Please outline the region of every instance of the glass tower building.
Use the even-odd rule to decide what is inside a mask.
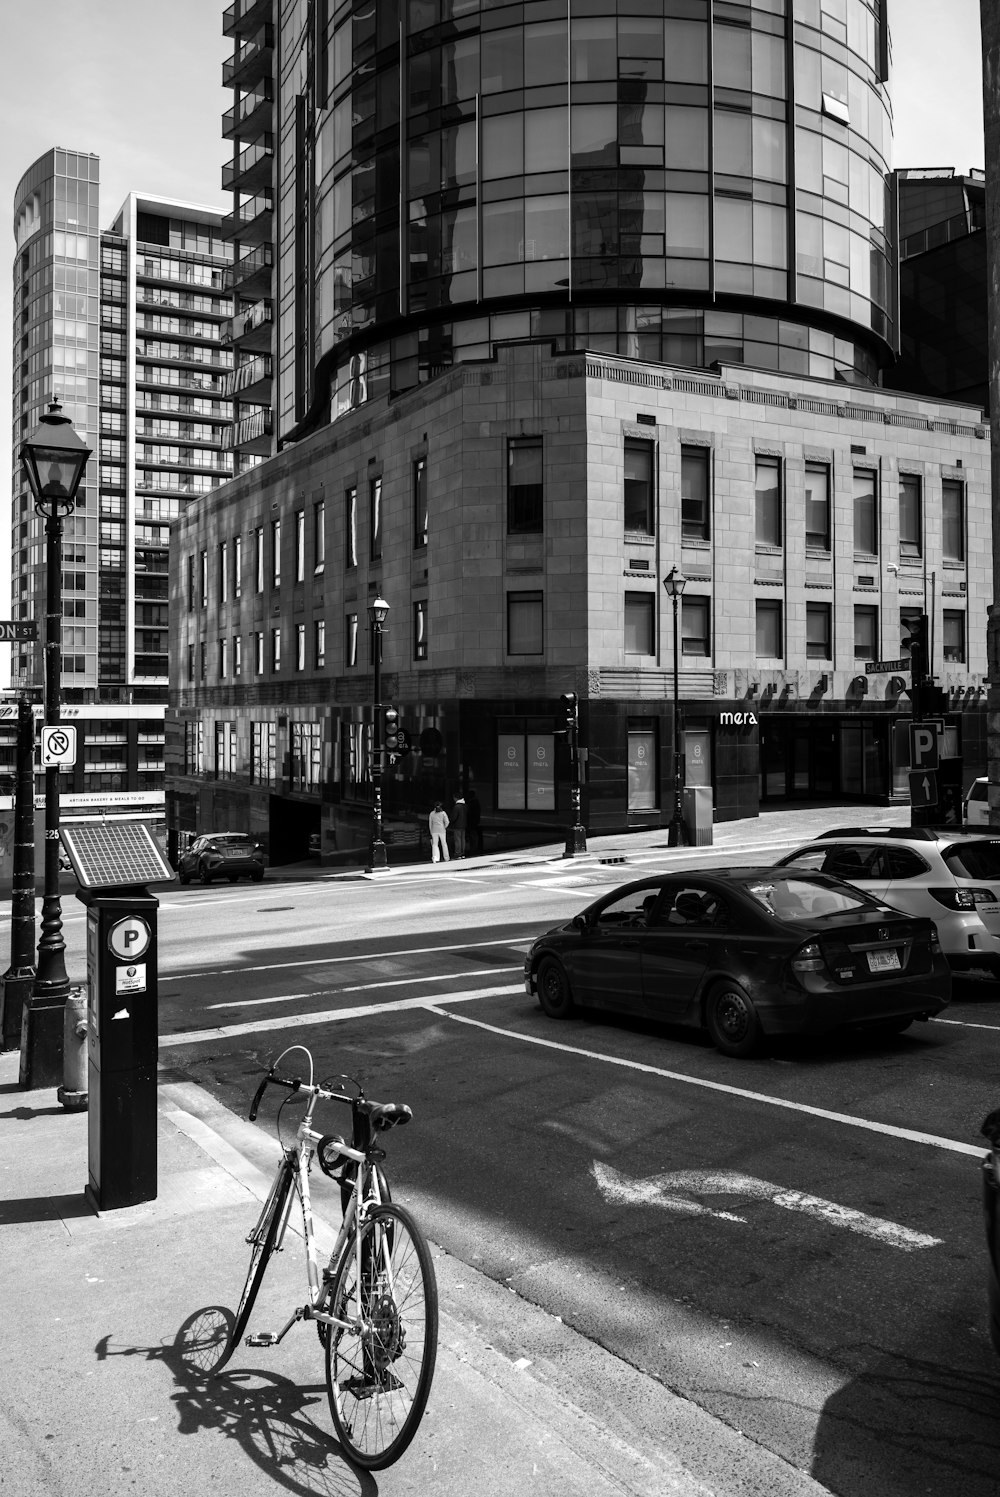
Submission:
[[[270,232],[282,287],[273,354],[278,439],[295,438],[381,392],[410,389],[460,360],[483,357],[497,341],[532,339],[672,363],[710,367],[718,361],[873,385],[897,350],[895,206],[889,168],[892,128],[886,0],[545,0],[514,4],[485,0],[316,0],[306,26],[298,6],[236,0],[226,26],[240,40],[229,69],[237,95],[233,173],[250,171],[233,220]]]

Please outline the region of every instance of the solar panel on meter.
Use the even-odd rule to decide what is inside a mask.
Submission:
[[[65,826],[61,827],[61,837],[80,884],[87,888],[138,885],[172,880],[175,876],[146,825],[142,823],[116,822],[111,823]]]

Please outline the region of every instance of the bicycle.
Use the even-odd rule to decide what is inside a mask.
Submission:
[[[375,1139],[379,1134],[410,1121],[412,1110],[404,1104],[371,1102],[353,1077],[336,1077],[355,1089],[349,1092],[313,1083],[313,1055],[302,1045],[288,1047],[270,1066],[253,1099],[248,1117],[253,1122],[267,1087],[273,1085],[308,1099],[293,1145],[281,1142],[281,1108],[276,1122],[283,1155],[258,1220],[247,1238],[252,1250],[249,1271],[231,1331],[213,1375],[223,1370],[243,1336],[271,1255],[281,1249],[295,1198],[301,1208],[309,1294],[280,1331],[245,1336],[248,1347],[275,1346],[299,1320],[314,1320],[324,1349],[328,1398],[336,1434],[351,1460],[367,1470],[382,1469],[397,1460],[409,1445],[424,1414],[435,1366],[438,1330],[438,1297],[434,1270],[426,1240],[409,1211],[392,1202],[381,1164],[386,1155]],[[309,1180],[314,1155],[325,1173],[340,1184],[343,1218],[327,1265],[321,1269],[316,1249]],[[352,1112],[352,1144],[337,1135],[321,1135],[312,1128],[313,1111],[321,1100],[349,1104]],[[308,1080],[277,1075],[277,1067],[295,1050],[308,1056]]]

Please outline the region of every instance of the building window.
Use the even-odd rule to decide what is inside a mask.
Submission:
[[[780,474],[780,462],[776,457],[756,456],[755,461],[755,538],[757,544],[780,548],[783,540]]]
[[[756,654],[757,658],[782,659],[784,655],[783,640],[783,607],[780,601],[769,600],[756,602]]]
[[[357,488],[352,486],[345,491],[345,569],[351,569],[356,567],[358,563],[357,538]]]
[[[943,658],[945,662],[964,663],[966,659],[965,634],[965,611],[945,609],[943,615]]]
[[[208,588],[208,555],[207,550],[200,551],[200,605],[203,609],[207,606]]]
[[[187,644],[187,679],[189,683],[193,683],[195,678],[195,647],[193,643]]]
[[[806,658],[832,660],[832,631],[831,622],[832,616],[831,605],[827,603],[806,604]]]
[[[232,637],[232,654],[233,676],[238,678],[242,673],[242,641],[241,636],[237,635]]]
[[[369,489],[370,501],[370,560],[375,561],[380,560],[382,555],[383,527],[382,506],[382,479],[380,475],[370,481]]]
[[[222,605],[228,602],[228,548],[226,543],[222,542],[218,549],[218,572],[219,600]]]
[[[319,501],[313,505],[313,539],[314,571],[318,573],[324,569],[325,563],[325,501]]]
[[[624,618],[624,650],[626,655],[632,656],[651,657],[655,655],[655,598],[651,592],[627,593],[625,595]]]
[[[543,442],[541,437],[508,439],[507,530],[509,534],[543,533]]]
[[[264,635],[263,631],[255,631],[254,636],[254,671],[257,676],[263,675],[265,667],[264,662]]]
[[[207,654],[205,641],[201,640],[198,647],[199,653],[199,676],[200,680],[205,681],[207,674]]]
[[[358,613],[351,613],[346,616],[345,623],[345,666],[349,668],[358,666]]]
[[[326,642],[326,631],[325,620],[320,619],[314,621],[314,644],[315,666],[320,669],[325,666]]]
[[[543,609],[543,593],[539,591],[511,592],[507,594],[507,654],[512,655],[539,655],[543,653],[544,632]]]
[[[414,652],[413,659],[418,660],[426,660],[428,655],[428,627],[427,600],[416,600],[413,604],[413,632]]]
[[[709,599],[702,597],[693,597],[683,596],[681,602],[681,653],[686,656],[709,656],[711,647]]]
[[[854,532],[854,552],[867,556],[877,556],[879,551],[877,485],[877,476],[873,470],[855,470],[853,476]]]
[[[228,643],[225,638],[221,638],[218,642],[218,673],[220,679],[226,679],[228,674]]]
[[[242,537],[238,535],[233,538],[233,598],[240,598],[242,590]]]
[[[294,722],[291,726],[291,788],[293,792],[305,792],[317,788],[321,779],[321,757],[322,749],[321,724],[312,722]]]
[[[296,672],[303,672],[306,667],[306,627],[304,623],[298,623],[296,627],[295,666]]]
[[[922,500],[921,481],[920,476],[900,474],[899,513],[899,548],[901,556],[921,557],[922,553]]]
[[[275,627],[271,629],[271,659],[272,671],[276,673],[280,672],[281,664],[281,631],[280,627]]]
[[[193,611],[195,604],[195,589],[194,556],[192,552],[186,559],[186,569],[187,583],[186,587],[187,599],[187,606],[189,611]]]
[[[807,464],[805,470],[805,505],[806,545],[807,549],[831,551],[830,501],[830,471],[828,466]]]
[[[276,777],[276,729],[273,723],[253,722],[251,726],[251,780],[255,783],[273,783]]]
[[[655,533],[653,465],[654,446],[651,442],[626,440],[624,447],[624,527],[627,532],[651,536]]]
[[[413,462],[413,503],[414,549],[423,549],[427,547],[429,522],[427,502],[427,481],[426,458],[422,457]]]
[[[516,719],[502,725],[497,735],[497,806],[499,810],[531,811],[551,811],[555,810],[555,739],[553,734],[525,733],[523,721]]]
[[[295,515],[294,550],[294,579],[296,583],[303,583],[305,573],[305,510],[298,510]]]
[[[264,552],[264,531],[262,526],[254,529],[254,558],[255,592],[259,594],[264,592],[265,563]]]
[[[942,485],[942,554],[945,561],[961,562],[965,560],[964,530],[964,485],[960,482],[945,480]]]
[[[273,588],[280,588],[281,582],[281,520],[272,520],[270,525],[271,539],[271,556],[272,566],[271,579]]]
[[[184,773],[199,774],[204,772],[204,726],[201,721],[184,723]]]
[[[874,660],[878,658],[878,610],[875,606],[859,605],[854,607],[854,660]]]
[[[710,534],[709,479],[709,449],[700,447],[681,447],[681,520],[682,538],[708,541]]]
[[[235,725],[230,721],[215,723],[215,773],[217,777],[232,777],[236,771],[236,738]]]

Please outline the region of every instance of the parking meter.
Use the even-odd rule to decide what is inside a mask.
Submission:
[[[63,828],[63,839],[81,884],[76,896],[87,908],[89,1149],[87,1195],[99,1211],[106,1211],[155,1199],[157,1192],[157,1048],[158,1044],[157,917],[159,901],[143,884],[174,877],[145,825],[121,824],[115,827]],[[144,882],[125,882],[130,873]],[[103,834],[96,847],[92,833]]]

